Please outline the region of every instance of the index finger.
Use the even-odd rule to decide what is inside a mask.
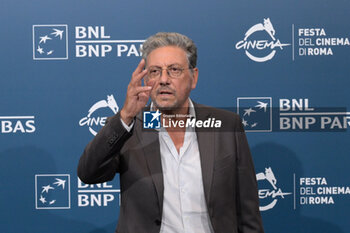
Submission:
[[[136,74],[134,75],[141,73],[143,70],[145,66],[145,60],[143,59],[142,58],[138,65],[133,74]]]
[[[148,70],[144,70],[145,65],[145,61],[146,60],[142,59],[133,73],[132,76],[131,82],[133,82],[133,83],[141,81],[142,78],[146,75],[147,71]]]

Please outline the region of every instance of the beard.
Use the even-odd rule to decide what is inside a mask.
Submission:
[[[184,105],[187,100],[189,96],[190,91],[188,91],[187,94],[184,95],[179,98],[176,93],[177,92],[173,92],[171,96],[163,98],[157,94],[151,98],[154,105],[154,106],[162,112],[167,114],[171,114],[177,112],[179,112],[180,109],[184,107]]]
[[[165,101],[163,100],[158,101],[157,98],[152,98],[152,103],[153,101],[154,106],[162,112],[170,112],[175,110],[181,107],[178,100],[175,95],[175,99],[169,101],[165,100],[167,102],[163,103],[161,102]]]

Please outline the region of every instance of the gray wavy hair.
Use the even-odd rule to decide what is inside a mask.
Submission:
[[[142,47],[141,49],[143,60],[144,58],[147,63],[147,58],[150,53],[154,50],[161,47],[170,46],[175,46],[180,48],[184,50],[186,53],[189,65],[189,68],[195,68],[197,64],[197,48],[193,41],[189,38],[186,36],[179,33],[173,32],[160,32],[156,34],[151,36],[144,42]]]

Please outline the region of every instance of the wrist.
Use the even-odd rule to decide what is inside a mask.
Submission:
[[[128,113],[127,115],[123,109],[120,111],[120,117],[123,122],[127,125],[129,126],[132,122],[133,121],[133,117],[128,115]]]

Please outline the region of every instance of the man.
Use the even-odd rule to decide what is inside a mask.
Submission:
[[[186,36],[176,33],[158,33],[146,40],[143,46],[143,59],[139,64],[132,76],[123,108],[119,113],[108,119],[107,123],[87,146],[79,162],[78,169],[78,176],[84,183],[99,183],[112,180],[116,173],[120,173],[121,197],[120,215],[116,232],[121,233],[231,233],[262,233],[263,229],[259,210],[255,173],[246,138],[239,117],[234,113],[205,106],[192,102],[189,97],[190,93],[196,86],[198,79],[198,70],[196,66],[197,50],[193,42]],[[150,97],[152,101],[147,110],[160,111],[162,120],[169,116],[168,121],[192,120],[203,121],[210,119],[219,119],[225,130],[209,129],[199,129],[199,127],[180,127],[178,123],[155,130],[144,130],[142,111]]]

